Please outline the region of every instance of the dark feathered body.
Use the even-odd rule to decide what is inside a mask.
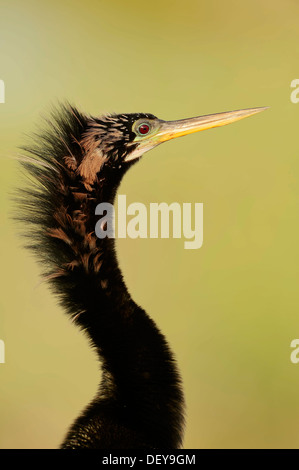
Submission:
[[[180,447],[182,443],[183,417],[183,398],[179,377],[173,357],[164,337],[150,318],[130,297],[119,269],[114,249],[114,240],[108,238],[100,239],[95,236],[95,206],[101,202],[113,202],[118,187],[123,176],[133,162],[124,162],[125,153],[134,148],[132,122],[143,116],[151,118],[151,115],[125,115],[105,116],[97,119],[83,115],[68,105],[53,115],[47,131],[36,137],[36,145],[26,149],[27,155],[23,164],[36,182],[22,193],[22,223],[30,223],[29,244],[42,262],[46,277],[52,285],[66,311],[78,326],[85,331],[97,351],[102,367],[102,378],[97,395],[71,427],[61,448],[136,448],[147,449]]]

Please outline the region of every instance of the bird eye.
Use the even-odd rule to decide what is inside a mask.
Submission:
[[[139,125],[137,129],[138,133],[142,135],[146,135],[150,130],[150,126],[146,123],[143,123]]]

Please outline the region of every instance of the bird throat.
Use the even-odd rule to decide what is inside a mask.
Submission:
[[[101,369],[99,390],[91,402],[74,422],[62,444],[62,448],[176,448],[181,446],[183,436],[184,402],[180,378],[173,355],[164,336],[144,310],[134,302],[125,284],[118,264],[113,238],[98,239],[95,234],[96,217],[95,208],[101,202],[113,203],[121,179],[131,164],[119,165],[119,149],[111,149],[111,140],[105,138],[105,121],[91,121],[74,108],[65,108],[57,117],[49,132],[41,137],[36,147],[27,150],[28,157],[24,164],[27,171],[36,179],[36,184],[25,192],[21,203],[27,227],[31,228],[30,245],[45,267],[45,277],[51,284],[63,307],[74,323],[86,334],[100,361]],[[95,132],[102,133],[102,146],[97,145]],[[108,118],[116,124],[115,134],[120,132],[116,118]]]

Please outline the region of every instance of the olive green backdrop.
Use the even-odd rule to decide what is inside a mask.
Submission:
[[[163,119],[175,119],[248,107],[271,106],[271,110],[229,126],[196,134],[169,142],[148,153],[126,176],[120,189],[130,202],[204,202],[204,245],[198,250],[184,250],[182,240],[119,240],[117,244],[120,263],[132,297],[149,312],[166,335],[176,355],[183,377],[187,403],[186,448],[299,447],[299,366],[290,362],[290,341],[299,336],[299,159],[298,128],[299,106],[290,102],[291,80],[298,78],[299,4],[295,0],[205,1],[74,1],[0,0],[0,78],[6,83],[6,103],[0,105],[1,276],[0,319],[0,338],[6,342],[6,364],[0,364],[0,448],[56,448],[71,422],[94,395],[99,381],[98,365],[85,337],[70,323],[40,278],[35,260],[23,248],[8,214],[13,208],[8,195],[20,182],[16,163],[12,158],[43,115],[59,100],[68,99],[84,111],[94,114],[105,112],[150,112]]]

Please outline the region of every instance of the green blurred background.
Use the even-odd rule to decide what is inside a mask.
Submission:
[[[299,337],[299,159],[298,128],[299,106],[290,102],[291,80],[298,78],[299,4],[295,0],[159,1],[74,1],[0,0],[0,78],[6,83],[6,103],[0,105],[1,276],[0,335],[6,345],[6,364],[0,364],[0,448],[55,448],[59,445],[69,425],[95,393],[99,380],[98,365],[85,337],[70,323],[41,279],[35,260],[21,248],[22,242],[8,216],[13,207],[8,196],[20,181],[16,163],[12,158],[40,120],[58,100],[68,99],[84,111],[94,114],[105,112],[150,112],[163,119],[175,119],[248,107],[271,106],[270,110],[230,126],[193,135],[164,144],[151,152],[127,174],[118,193],[127,195],[128,202],[204,202],[204,245],[198,250],[184,250],[182,240],[125,239],[117,242],[120,263],[133,298],[151,314],[167,337],[176,355],[183,378],[187,404],[186,448],[299,447],[299,366],[290,362],[290,341]]]

